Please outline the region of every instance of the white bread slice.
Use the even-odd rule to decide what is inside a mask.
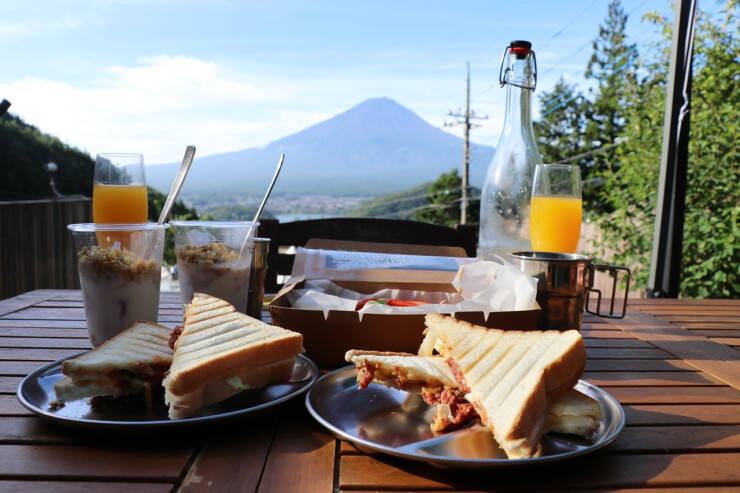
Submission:
[[[539,450],[540,439],[545,430],[546,412],[550,404],[574,386],[585,367],[586,356],[582,338],[577,331],[505,331],[480,327],[447,316],[431,313],[426,315],[427,334],[421,348],[427,351],[436,346],[451,364],[460,388],[470,392],[466,397],[474,406],[484,424],[492,431],[494,437],[510,458],[523,458],[535,456]]]
[[[570,434],[590,439],[599,428],[600,422],[604,417],[602,408],[598,402],[590,397],[572,388],[565,394],[553,402],[548,410],[546,422],[546,430],[559,433]]]
[[[197,292],[186,309],[183,331],[175,343],[175,352],[170,370],[163,383],[167,400],[176,405],[183,398],[192,403],[200,401],[199,393],[203,392],[203,403],[213,403],[213,396],[229,393],[216,390],[212,385],[234,376],[240,376],[244,381],[248,381],[250,372],[284,360],[295,360],[295,356],[303,351],[301,334],[270,325],[236,311],[233,306],[222,300]],[[285,369],[280,365],[276,365],[273,372],[266,370],[269,377],[260,386],[289,378],[290,374],[276,369]],[[171,410],[171,415],[183,416],[184,412]],[[191,412],[198,410],[191,404],[187,404]]]
[[[457,383],[451,370],[442,358],[434,356],[425,357],[404,353],[360,350],[349,350],[345,356],[346,361],[355,364],[358,369],[358,383],[364,378],[363,372],[369,371],[371,380],[387,386],[407,390],[419,390],[423,387],[456,387]]]
[[[191,416],[201,408],[214,403],[222,401],[244,390],[262,388],[272,383],[289,380],[292,374],[296,358],[292,357],[253,369],[243,371],[235,375],[225,375],[218,380],[199,388],[192,392],[181,395],[174,394],[165,389],[165,402],[169,407],[169,419],[183,419]],[[241,385],[235,386],[229,383],[233,377],[237,377]]]
[[[173,350],[168,346],[171,329],[161,325],[140,321],[91,351],[76,358],[64,361],[62,365],[62,371],[67,377],[54,384],[58,403],[92,396],[119,396],[143,390],[147,383],[159,383],[172,362]]]

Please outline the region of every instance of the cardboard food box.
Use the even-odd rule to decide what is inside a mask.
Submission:
[[[331,368],[345,365],[344,354],[350,349],[362,349],[416,353],[423,338],[425,314],[387,314],[365,313],[361,319],[357,311],[329,310],[326,319],[322,310],[308,310],[291,307],[286,295],[290,290],[303,288],[303,281],[284,286],[269,306],[273,324],[304,334],[305,353],[322,368]],[[416,271],[385,269],[363,270],[363,280],[342,280],[331,277],[313,277],[329,280],[345,288],[367,294],[386,288],[391,288],[446,292],[455,292],[452,282],[456,272],[440,271]],[[305,247],[315,249],[375,252],[380,253],[466,257],[463,248],[383,243],[368,243],[311,239]],[[498,312],[491,312],[486,320],[483,312],[456,312],[456,317],[474,324],[493,328],[526,330],[535,329],[539,309]],[[293,267],[294,276],[303,271],[299,255]]]

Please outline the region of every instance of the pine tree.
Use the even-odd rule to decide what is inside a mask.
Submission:
[[[616,147],[617,141],[625,126],[625,115],[635,98],[638,52],[635,44],[627,44],[626,25],[628,18],[621,6],[621,0],[612,0],[608,8],[608,13],[603,25],[599,26],[599,33],[593,44],[593,52],[584,76],[598,83],[596,91],[591,90],[592,100],[590,107],[592,112],[585,129],[585,140],[592,147],[610,146],[591,158],[589,166],[593,168],[587,175],[600,176],[606,171],[616,171],[619,166]]]

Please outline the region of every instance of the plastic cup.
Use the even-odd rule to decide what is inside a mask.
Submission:
[[[226,301],[234,306],[239,312],[246,313],[252,258],[254,236],[259,223],[239,221],[173,221],[169,224],[174,228],[178,275],[183,304],[188,304],[196,292],[210,295]]]
[[[73,234],[77,253],[77,262],[90,341],[95,348],[138,321],[157,322],[158,316],[161,270],[164,241],[164,233],[168,226],[149,223],[108,224],[83,223],[67,225]]]

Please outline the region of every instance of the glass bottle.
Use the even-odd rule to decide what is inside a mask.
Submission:
[[[503,129],[492,161],[488,169],[481,195],[478,257],[491,260],[493,253],[505,258],[510,251],[530,250],[529,231],[529,211],[533,178],[535,166],[543,162],[536,143],[531,115],[531,97],[536,85],[536,58],[529,41],[512,41],[505,50],[500,70],[499,81],[502,87],[506,84],[506,109]]]

